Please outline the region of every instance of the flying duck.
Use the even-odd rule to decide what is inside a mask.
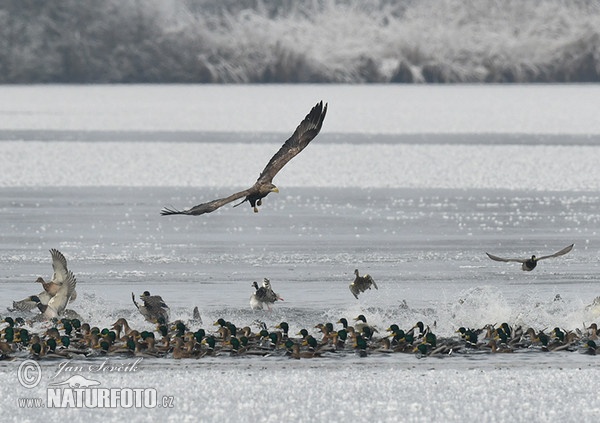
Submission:
[[[199,215],[212,212],[228,203],[244,198],[244,200],[233,206],[235,207],[247,201],[256,213],[262,203],[262,199],[272,192],[279,192],[278,188],[272,183],[273,178],[289,161],[303,150],[317,135],[320,131],[327,111],[327,105],[321,101],[315,105],[290,137],[268,163],[253,186],[245,190],[238,192],[227,197],[218,199],[182,210],[166,207],[162,209],[161,215]]]
[[[496,261],[509,262],[517,262],[522,263],[522,271],[531,271],[537,266],[537,262],[544,259],[556,257],[564,255],[570,252],[573,248],[575,244],[572,244],[553,254],[540,257],[537,257],[534,255],[527,259],[511,258],[503,258],[490,254],[486,252],[487,256],[491,259]]]
[[[359,276],[359,270],[355,268],[354,274],[355,272],[355,279],[349,286],[350,291],[354,295],[356,299],[358,299],[358,295],[362,292],[366,291],[367,289],[371,289],[371,286],[374,286],[377,290],[378,288],[375,282],[369,274],[365,274],[364,276]]]
[[[38,302],[33,298],[36,297],[41,304],[45,305],[49,303],[50,299],[58,293],[61,287],[68,277],[68,271],[66,259],[62,253],[56,249],[50,249],[52,260],[52,264],[54,272],[51,280],[47,282],[41,277],[37,277],[36,283],[42,283],[43,291],[36,295],[31,295],[20,301],[13,301],[13,306],[12,310],[25,311],[30,311],[37,307]],[[73,291],[68,302],[73,302],[77,296],[77,292]]]
[[[159,295],[150,295],[150,291],[145,291],[140,297],[144,304],[140,305],[136,302],[134,294],[132,292],[132,299],[134,304],[147,321],[154,323],[167,323],[169,319],[170,309]]]
[[[66,271],[66,277],[61,284],[55,295],[52,296],[46,305],[42,303],[39,297],[33,296],[30,298],[35,302],[43,317],[47,319],[56,318],[62,315],[75,290],[76,284],[76,279],[71,271]]]

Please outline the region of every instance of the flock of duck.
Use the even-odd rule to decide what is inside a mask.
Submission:
[[[195,308],[191,322],[170,322],[170,310],[163,298],[146,291],[139,297],[142,303],[138,303],[132,292],[133,303],[146,320],[157,325],[154,331],[132,329],[124,317],[119,319],[110,327],[100,328],[84,321],[66,306],[76,299],[76,277],[68,268],[66,259],[57,249],[51,249],[54,274],[48,283],[42,277],[37,280],[42,286],[42,292],[14,302],[11,312],[40,311],[30,319],[7,317],[3,319],[0,342],[0,359],[13,359],[22,355],[37,358],[116,355],[183,358],[198,358],[223,354],[264,356],[281,354],[296,358],[305,358],[354,352],[361,356],[377,353],[413,352],[419,356],[441,356],[466,352],[561,351],[579,351],[589,354],[597,354],[597,325],[593,324],[583,330],[568,331],[556,327],[548,334],[532,329],[512,328],[505,322],[498,327],[490,324],[478,329],[460,328],[452,338],[438,338],[430,327],[420,322],[405,330],[393,323],[384,331],[369,325],[364,315],[359,315],[351,326],[345,318],[339,318],[337,329],[332,322],[319,323],[310,329],[303,328],[294,336],[289,335],[289,323],[281,322],[271,330],[262,322],[255,322],[255,331],[249,326],[239,327],[220,318],[215,324],[217,328],[211,331],[203,329],[199,311]],[[273,156],[252,186],[246,190],[183,210],[167,207],[162,210],[161,215],[200,215],[213,212],[224,205],[243,198],[240,204],[248,202],[256,213],[269,192],[280,192],[272,182],[274,177],[289,161],[303,150],[319,133],[327,112],[327,105],[321,101],[314,106],[292,135]],[[261,286],[254,281],[250,302],[251,309],[270,310],[275,302],[284,300],[273,289],[269,280],[265,278]],[[504,258],[486,253],[491,260],[521,263],[523,271],[532,271],[540,260],[561,256],[573,250],[572,244],[555,253],[541,257],[519,258]],[[362,293],[378,286],[370,275],[360,275],[356,268],[354,281],[348,286],[355,299]],[[48,322],[51,326],[34,334],[32,324],[36,321]]]
[[[481,328],[459,328],[453,337],[439,337],[434,333],[436,322],[431,327],[419,322],[409,328],[402,329],[395,323],[384,329],[371,326],[364,315],[357,315],[352,326],[344,316],[335,323],[329,322],[318,323],[313,328],[302,328],[294,335],[289,333],[289,324],[284,320],[271,329],[258,319],[245,327],[219,318],[211,329],[203,328],[201,317],[197,306],[190,321],[170,321],[170,309],[162,298],[147,291],[140,295],[141,305],[132,293],[133,304],[146,320],[156,325],[154,330],[135,330],[125,318],[120,318],[109,327],[102,328],[81,320],[80,315],[65,307],[76,298],[76,277],[68,268],[64,255],[54,248],[51,252],[54,274],[48,283],[41,277],[37,280],[42,286],[42,292],[13,303],[12,312],[40,311],[29,318],[6,316],[0,325],[0,359],[7,360],[24,357],[36,359],[111,356],[167,357],[177,359],[211,356],[288,356],[292,358],[336,357],[354,354],[363,357],[375,354],[408,353],[421,357],[428,356],[447,356],[468,353],[505,353],[531,351],[568,351],[596,355],[600,350],[596,343],[598,339],[598,325],[594,323],[582,329],[568,330],[556,327],[548,333],[544,330],[537,331],[532,328],[512,327],[507,323],[486,325]],[[250,304],[253,309],[270,310],[274,303],[283,299],[273,289],[269,280],[265,277],[261,287],[254,281]],[[356,268],[355,279],[349,286],[350,292],[357,298],[360,293],[377,286],[370,274],[361,276]],[[35,321],[43,322],[39,331],[33,330]]]
[[[259,356],[286,356],[295,359],[321,357],[368,356],[398,353],[414,354],[418,357],[435,356],[439,357],[465,354],[567,351],[595,355],[600,352],[596,342],[598,338],[598,326],[594,323],[584,330],[569,331],[556,327],[548,333],[530,328],[512,327],[505,322],[498,326],[490,324],[478,329],[460,327],[453,337],[438,337],[431,328],[420,321],[410,328],[404,329],[393,323],[385,331],[369,325],[364,315],[358,315],[351,326],[346,318],[340,318],[335,324],[331,322],[320,323],[309,329],[303,328],[292,336],[288,322],[282,321],[271,329],[262,321],[255,321],[249,326],[239,326],[221,318],[215,322],[212,330],[203,328],[201,321],[193,319],[187,323],[181,320],[169,323],[157,322],[155,330],[137,330],[131,327],[125,318],[120,318],[109,327],[101,328],[75,318],[52,319],[50,327],[34,333],[25,319],[8,317],[3,318],[2,339],[0,343],[0,360],[12,360],[17,358],[42,359],[63,359],[105,357],[110,356],[185,359],[199,359],[204,357]]]

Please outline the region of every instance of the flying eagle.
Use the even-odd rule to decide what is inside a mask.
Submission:
[[[486,252],[489,258],[496,261],[509,262],[517,262],[522,263],[522,271],[532,271],[536,267],[539,260],[561,256],[570,252],[573,248],[575,244],[572,244],[553,254],[540,257],[533,255],[528,259],[507,258],[503,258],[492,255]]]
[[[266,197],[270,192],[279,192],[278,188],[272,183],[273,178],[288,162],[305,148],[318,134],[322,126],[327,110],[327,104],[323,105],[322,101],[315,105],[296,129],[292,136],[284,143],[277,153],[273,156],[260,175],[252,187],[224,198],[218,199],[183,210],[179,210],[166,207],[162,209],[161,215],[172,215],[176,214],[189,215],[199,215],[212,212],[224,205],[239,199],[245,197],[243,201],[235,205],[235,207],[247,201],[254,210],[254,212],[258,212],[257,206],[261,206],[262,198]]]

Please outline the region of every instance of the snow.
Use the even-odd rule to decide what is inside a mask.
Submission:
[[[270,327],[284,320],[290,322],[290,333],[320,323],[365,314],[380,329],[394,322],[406,328],[421,320],[433,326],[437,335],[451,337],[460,325],[476,327],[504,321],[540,329],[558,326],[575,330],[599,319],[600,311],[590,305],[598,293],[599,154],[598,99],[596,86],[478,86],[422,87],[338,86],[148,87],[148,86],[0,87],[0,114],[12,118],[0,120],[1,197],[0,309],[5,310],[14,300],[35,293],[34,279],[51,275],[49,247],[61,250],[78,278],[78,298],[72,308],[103,327],[123,316],[135,327],[151,329],[131,303],[131,292],[159,293],[172,308],[172,318],[189,319],[194,305],[199,307],[206,328],[221,316],[243,327],[260,318]],[[600,412],[595,396],[599,388],[597,358],[575,352],[547,353],[529,351],[511,354],[457,354],[442,359],[401,354],[292,360],[282,357],[254,358],[215,357],[196,360],[144,359],[136,374],[78,372],[106,387],[150,387],[175,400],[173,409],[26,409],[18,406],[18,398],[44,397],[58,364],[42,360],[42,382],[30,391],[17,383],[17,362],[0,362],[2,410],[6,421],[37,421],[53,418],[202,421],[293,421],[322,420],[423,421],[591,420]],[[322,98],[331,104],[321,135],[275,178],[281,193],[268,195],[257,215],[249,207],[227,208],[202,217],[160,217],[162,206],[188,207],[252,182],[266,162],[316,101]],[[520,272],[518,264],[492,262],[483,254],[516,255],[551,253],[575,242],[575,249],[566,256],[542,262],[533,273]],[[284,299],[271,313],[250,310],[251,282],[267,276]],[[348,289],[355,268],[372,275],[379,286],[355,300]]]

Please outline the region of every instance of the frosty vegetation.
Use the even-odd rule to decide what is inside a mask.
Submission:
[[[131,82],[266,83],[291,82],[346,83],[565,82],[600,82],[600,3],[592,0],[483,0],[475,1],[453,0],[319,0],[305,1],[283,0],[47,0],[1,0],[0,5],[0,83],[127,83]]]

